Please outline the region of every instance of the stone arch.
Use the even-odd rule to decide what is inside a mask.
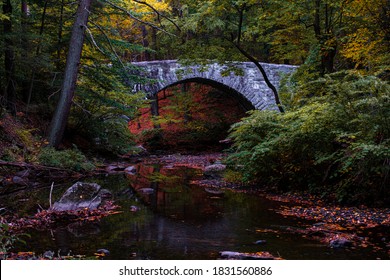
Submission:
[[[179,84],[185,81],[199,81],[217,86],[229,91],[238,93],[251,103],[254,108],[259,110],[268,109],[277,109],[274,98],[273,92],[269,89],[254,63],[250,62],[230,62],[228,65],[240,70],[240,75],[228,70],[228,66],[216,63],[212,63],[207,65],[192,65],[190,66],[182,65],[175,60],[167,60],[163,61],[149,61],[133,63],[138,69],[136,74],[144,77],[151,81],[145,84],[137,84],[133,85],[133,91],[142,90],[152,95],[172,85]],[[297,66],[261,63],[266,72],[270,81],[277,87],[279,86],[283,73],[290,73],[296,69]]]

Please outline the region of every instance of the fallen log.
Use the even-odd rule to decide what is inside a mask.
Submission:
[[[53,170],[60,171],[75,172],[75,171],[68,169],[55,167],[47,166],[36,164],[32,164],[24,162],[12,162],[4,161],[0,160],[0,166],[8,166],[17,167],[34,169],[39,170]]]

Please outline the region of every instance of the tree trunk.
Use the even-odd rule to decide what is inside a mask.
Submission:
[[[69,47],[61,93],[56,110],[52,119],[50,126],[48,138],[50,146],[57,148],[62,140],[69,115],[76,85],[78,72],[84,40],[86,27],[88,20],[90,7],[92,0],[80,0],[76,16],[75,22],[73,26]]]
[[[64,4],[65,6],[64,0],[62,0],[61,4],[59,20],[58,36],[57,47],[57,69],[60,69],[60,63],[62,48],[62,40],[63,24],[64,8]]]
[[[30,50],[29,42],[27,34],[28,34],[28,20],[29,12],[28,5],[26,1],[22,1],[21,4],[21,30],[22,30],[20,38],[21,40],[22,51],[22,55],[26,61],[30,61],[30,53],[29,48]],[[29,83],[27,79],[23,79],[21,89],[21,93],[24,101],[27,102],[28,98],[29,87]]]
[[[322,0],[316,0],[314,9],[315,11],[314,17],[313,28],[321,49],[319,54],[321,62],[320,67],[320,73],[322,76],[327,73],[332,73],[334,69],[334,60],[336,53],[337,45],[336,41],[332,38],[333,36],[331,33],[331,25],[329,9],[328,3],[324,5],[324,17],[323,26],[321,23],[321,12]],[[330,41],[333,44],[329,45]]]
[[[321,35],[321,25],[320,16],[321,0],[316,0],[315,3],[315,10],[314,21],[313,26],[316,37],[319,38]]]
[[[152,96],[152,100],[150,104],[151,113],[152,117],[153,123],[154,128],[158,128],[162,127],[159,125],[161,124],[155,123],[155,121],[159,115],[159,104],[158,95],[156,92],[156,94]]]
[[[39,34],[39,38],[35,53],[37,59],[41,51],[42,36],[44,31],[45,25],[46,12],[47,10],[48,0],[46,0],[44,4],[43,10],[42,12],[40,29]],[[37,69],[33,65],[32,70],[29,86],[27,98],[27,112],[31,101],[33,89],[34,87],[34,82]]]
[[[337,45],[336,40],[331,38],[330,38],[328,42],[327,43],[327,48],[326,50],[321,52],[321,71],[322,75],[324,74],[328,74],[334,72],[334,60],[336,55]],[[330,46],[329,42],[333,42]]]
[[[188,104],[185,104],[184,112],[184,116],[183,116],[185,125],[186,124],[189,123],[191,120],[192,122],[192,116],[190,111],[188,107],[189,107]],[[181,92],[182,94],[186,94],[187,93],[189,89],[189,85],[186,83],[182,83],[181,86]]]
[[[11,19],[3,20],[3,28],[5,36],[4,43],[4,58],[5,80],[5,85],[3,91],[3,102],[6,107],[12,114],[16,114],[16,84],[14,72],[14,61],[15,59],[13,42],[10,36],[12,32],[12,23]],[[3,0],[3,13],[11,18],[13,9],[10,0]]]
[[[148,32],[146,26],[142,25],[141,27],[142,37],[142,45],[144,48],[148,48],[149,46],[148,36]],[[148,50],[143,50],[142,55],[141,61],[150,61],[150,54]]]
[[[154,51],[155,52],[152,52],[151,56],[151,60],[157,60],[157,55],[159,48],[158,46],[157,31],[156,29],[152,29],[152,47]]]

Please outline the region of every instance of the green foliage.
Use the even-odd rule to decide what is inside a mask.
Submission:
[[[138,77],[129,75],[131,68],[123,61],[126,55],[133,52],[137,53],[146,51],[136,41],[122,33],[122,27],[112,25],[120,19],[120,14],[103,4],[94,3],[91,10],[79,71],[78,81],[69,126],[70,130],[85,132],[91,142],[95,138],[102,139],[101,149],[107,148],[110,152],[121,154],[130,150],[131,140],[123,122],[113,121],[123,115],[132,118],[142,94],[131,94],[129,82],[138,82]],[[61,1],[50,3],[46,1],[26,1],[28,8],[28,14],[23,15],[20,6],[20,1],[11,1],[12,9],[12,15],[4,15],[0,13],[0,20],[9,20],[10,28],[9,34],[0,33],[0,57],[4,60],[6,54],[5,50],[12,52],[12,84],[16,86],[16,96],[0,94],[0,114],[5,112],[4,107],[8,100],[15,103],[16,111],[25,111],[31,116],[46,120],[51,118],[51,111],[54,107],[62,87],[64,68],[66,61],[67,48],[71,33],[75,10],[78,6]],[[6,85],[11,82],[5,81],[7,69],[0,67],[0,82],[1,92],[6,93]],[[24,141],[29,139],[25,132],[20,131],[20,138]],[[100,130],[92,128],[88,124],[99,125]],[[33,111],[38,106],[45,109]],[[29,147],[32,143],[22,143]],[[110,125],[112,130],[105,132]],[[119,139],[114,139],[117,134]]]
[[[135,150],[135,144],[133,135],[130,132],[126,120],[120,119],[109,119],[107,120],[91,119],[89,123],[88,122],[89,128],[87,132],[88,139],[92,139],[94,143],[98,149],[106,152],[110,152],[116,155],[122,155],[127,154]]]
[[[77,171],[90,171],[95,168],[94,164],[88,161],[86,157],[76,148],[64,150],[60,151],[50,147],[43,148],[38,156],[38,161],[43,165],[61,168]]]
[[[35,143],[34,142],[35,139],[32,133],[35,129],[17,128],[15,128],[15,133],[17,136],[19,140],[23,145],[25,147],[28,149],[32,149]]]
[[[296,85],[291,108],[287,113],[283,114],[268,111],[254,112],[250,116],[234,126],[231,131],[231,136],[234,140],[235,153],[229,159],[230,165],[242,165],[244,180],[276,185],[283,189],[303,189],[335,197],[338,201],[351,202],[361,202],[383,204],[390,201],[389,177],[390,165],[390,125],[390,85],[376,78],[369,76],[360,76],[352,72],[339,72],[314,81]]]
[[[135,115],[137,109],[143,101],[144,93],[129,94],[129,89],[125,83],[125,79],[121,66],[116,65],[108,66],[103,66],[96,62],[84,68],[75,99],[75,103],[79,106],[74,107],[70,119],[70,125],[71,129],[85,137],[89,142],[97,144],[97,148],[117,155],[122,155],[128,153],[133,150],[134,146],[133,138],[127,127],[127,120],[131,118]]]

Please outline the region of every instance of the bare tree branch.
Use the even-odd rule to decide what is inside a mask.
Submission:
[[[92,43],[98,50],[100,52],[103,54],[105,54],[100,48],[97,44],[90,29],[86,26],[86,29],[87,31],[90,36]]]
[[[121,59],[117,53],[109,38],[105,32],[104,31],[102,27],[90,20],[89,22],[99,29],[99,30],[103,35],[106,39],[112,51],[117,59],[120,63],[124,70],[125,69],[126,71],[126,68]]]
[[[274,95],[275,101],[276,104],[280,112],[283,113],[285,112],[280,100],[277,89],[276,88],[271,82],[268,77],[264,69],[261,65],[254,57],[244,50],[241,46],[236,43],[232,41],[230,41],[240,52],[243,55],[252,62],[254,63],[261,73],[267,86],[271,89]]]

